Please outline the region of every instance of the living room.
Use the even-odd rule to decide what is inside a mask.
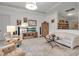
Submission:
[[[0,2],[0,34],[0,56],[79,56],[79,29],[78,31],[79,27],[78,23],[79,21],[79,4],[78,2]],[[30,8],[29,9],[28,5],[31,5]],[[32,8],[33,6],[34,8],[34,9]],[[32,5],[30,4],[34,4]],[[56,53],[53,53],[54,52]]]

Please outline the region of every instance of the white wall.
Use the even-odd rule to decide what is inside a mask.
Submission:
[[[53,12],[50,14],[48,14],[47,18],[46,18],[49,23],[49,33],[62,32],[73,33],[79,35],[79,30],[70,30],[64,29],[66,30],[62,29],[64,30],[60,29],[57,29],[58,17],[58,12],[56,10],[53,14]],[[52,18],[53,19],[55,19],[54,23],[51,23]],[[78,20],[79,22],[79,18],[78,16]]]
[[[0,14],[3,14],[10,15],[10,17],[11,23],[10,21],[11,25],[16,25],[16,20],[18,19],[22,19],[22,17],[26,17],[33,20],[37,20],[37,30],[39,34],[39,27],[41,26],[41,22],[45,21],[49,22],[49,33],[53,33],[58,31],[62,32],[61,31],[65,32],[69,32],[77,34],[79,34],[79,30],[61,30],[57,29],[57,24],[58,16],[58,12],[57,11],[49,12],[51,13],[47,15],[39,13],[32,12],[28,12],[25,10],[18,9],[9,7],[1,6],[0,7]],[[53,19],[55,19],[54,23],[51,23],[52,18]],[[78,19],[79,21],[79,18]]]
[[[57,12],[53,12],[55,13],[48,14],[46,20],[49,24],[49,33],[53,33],[57,28],[57,24],[58,16]],[[54,23],[51,23],[51,20],[54,19]]]
[[[41,24],[41,21],[45,19],[45,15],[40,13],[30,12],[28,12],[25,10],[12,8],[10,7],[0,6],[0,14],[3,14],[10,15],[10,20],[11,20],[10,24],[12,25],[16,25],[16,20],[19,19],[23,19],[21,18],[26,17],[31,20],[37,20],[37,30],[39,34],[39,28]],[[6,22],[5,21],[5,23],[6,23]]]
[[[57,29],[57,22],[58,22],[58,11],[57,10],[60,9],[60,11],[62,11],[67,8],[63,6],[67,6],[69,9],[71,6],[75,6],[75,4],[72,3],[72,4],[70,4],[68,3],[68,5],[66,5],[66,3],[65,4],[64,3],[63,4],[62,3],[56,7],[58,7],[49,11],[49,14],[47,16],[45,20],[42,21],[46,21],[49,22],[49,33],[55,33],[55,32],[68,32],[68,33],[73,33],[79,35],[79,30],[67,30],[68,29],[64,30],[64,29],[62,30],[62,29]],[[54,23],[51,23],[51,21],[52,19],[55,19]],[[78,15],[79,15],[79,4],[78,4]],[[78,22],[79,22],[79,16],[78,16]],[[64,9],[61,8],[64,8]],[[60,7],[60,6],[62,6]],[[63,5],[64,4],[64,5]],[[70,6],[69,6],[70,5]],[[77,8],[77,7],[76,8]],[[62,10],[61,9],[62,9]]]

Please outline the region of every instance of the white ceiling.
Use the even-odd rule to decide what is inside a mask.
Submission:
[[[37,2],[38,9],[34,11],[44,13],[46,13],[54,6],[59,2],[52,2],[54,3],[50,2]],[[0,6],[1,5],[12,7],[17,8],[26,9],[27,10],[25,7],[26,2],[0,2]]]
[[[38,9],[33,12],[45,13],[54,12],[52,11],[58,10],[59,12],[63,12],[68,9],[73,7],[76,8],[77,4],[77,2],[37,2]],[[25,2],[0,2],[0,5],[2,5],[15,8],[23,9],[27,10],[25,7],[26,2],[25,4]]]

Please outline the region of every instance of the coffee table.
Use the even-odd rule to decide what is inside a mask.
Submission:
[[[50,34],[52,35],[48,35],[48,37],[45,37],[46,40],[49,45],[53,48],[54,46],[58,46],[56,41],[54,40],[59,40],[60,38],[54,34]],[[55,43],[55,45],[51,44],[54,43]]]

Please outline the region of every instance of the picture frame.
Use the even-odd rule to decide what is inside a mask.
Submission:
[[[21,25],[21,20],[17,20],[17,25]]]
[[[37,26],[37,20],[28,20],[28,25],[31,26]]]
[[[27,21],[27,17],[23,17],[23,23],[26,23]]]
[[[51,23],[55,23],[54,22],[55,19],[52,19],[51,22]]]

